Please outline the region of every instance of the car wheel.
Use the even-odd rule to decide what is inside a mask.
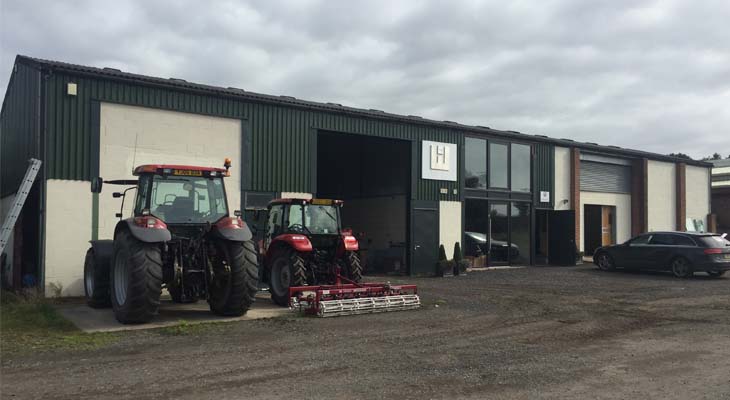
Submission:
[[[682,257],[678,257],[671,261],[671,270],[674,275],[679,278],[689,278],[693,276],[693,270],[692,266],[687,259]]]
[[[596,264],[598,268],[604,271],[609,271],[615,269],[615,265],[613,260],[611,256],[605,252],[603,252],[596,256]]]
[[[707,271],[708,275],[712,278],[718,278],[723,276],[728,271]]]

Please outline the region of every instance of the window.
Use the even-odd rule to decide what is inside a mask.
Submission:
[[[145,184],[139,194],[140,198],[149,196],[149,208],[151,213],[167,223],[191,223],[214,222],[228,214],[221,178],[214,179],[203,177],[173,176],[152,176],[152,185]],[[138,203],[143,203],[138,199]]]
[[[663,234],[654,234],[651,239],[650,244],[655,245],[674,245],[673,235]]]
[[[489,167],[490,187],[508,189],[508,147],[506,144],[490,143],[489,148]]]
[[[689,246],[696,247],[696,245],[694,241],[690,238],[686,236],[676,235],[674,235],[674,244],[680,246]]]
[[[651,239],[652,235],[644,235],[636,237],[628,242],[631,246],[638,245],[644,245],[648,244],[650,239]]]
[[[271,207],[268,217],[268,226],[267,237],[271,238],[277,235],[281,230],[283,223],[283,205],[276,205]]]
[[[465,187],[475,189],[485,189],[487,186],[487,153],[486,155],[487,144],[486,140],[468,137],[465,137]]]
[[[511,190],[521,192],[530,192],[531,188],[531,148],[527,145],[513,143],[511,146]]]

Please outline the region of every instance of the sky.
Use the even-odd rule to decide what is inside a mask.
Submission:
[[[129,72],[254,91],[435,119],[663,153],[683,152],[697,159],[717,152],[730,157],[730,1],[535,0],[531,1],[333,1],[313,0],[283,1],[121,1],[62,1],[0,0],[0,89],[4,95],[16,54],[99,67],[113,67]]]

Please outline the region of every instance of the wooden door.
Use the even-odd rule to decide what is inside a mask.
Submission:
[[[602,231],[601,236],[602,246],[606,246],[614,243],[613,238],[613,224],[615,208],[611,206],[603,206],[601,213],[601,226]]]

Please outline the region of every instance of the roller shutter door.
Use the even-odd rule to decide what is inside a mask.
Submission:
[[[631,168],[628,166],[588,161],[581,161],[580,174],[580,190],[584,191],[618,193],[631,193]]]

